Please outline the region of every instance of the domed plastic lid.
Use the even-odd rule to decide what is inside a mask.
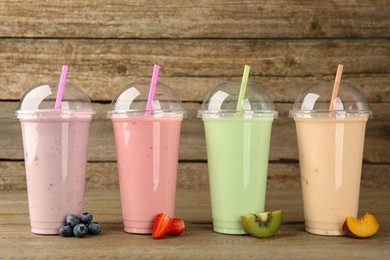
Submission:
[[[290,110],[290,117],[353,117],[360,116],[371,117],[372,113],[368,108],[367,102],[361,92],[356,87],[349,83],[343,82],[340,85],[338,95],[334,102],[334,111],[330,111],[330,104],[333,87],[333,82],[318,82],[311,85],[302,91],[295,101],[293,110]]]
[[[152,110],[146,110],[149,93],[150,85],[149,83],[139,83],[135,82],[128,85],[114,98],[111,104],[111,111],[108,110],[107,117],[120,117],[143,116],[153,116],[157,117],[166,116],[175,117],[179,116],[181,117],[185,115],[185,112],[178,96],[173,89],[161,83],[157,83],[154,98],[152,102]]]
[[[24,116],[28,116],[40,114],[52,114],[65,113],[67,114],[77,112],[83,112],[91,114],[95,113],[92,109],[91,103],[87,95],[79,88],[67,82],[65,85],[60,109],[54,109],[57,95],[58,83],[39,83],[39,84],[31,88],[25,93],[20,101],[18,109],[15,113],[15,117],[19,118]]]
[[[237,110],[237,106],[241,83],[239,82],[226,82],[219,85],[211,91],[203,102],[202,109],[198,111],[198,117],[204,118],[237,117],[251,118],[256,117],[268,117],[277,118],[278,113],[275,109],[272,101],[268,94],[265,92],[256,84],[249,82],[246,87],[246,93],[243,101],[242,110]]]

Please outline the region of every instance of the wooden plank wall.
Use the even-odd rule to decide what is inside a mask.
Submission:
[[[149,81],[154,63],[161,65],[160,80],[175,89],[183,101],[189,117],[184,120],[182,131],[178,187],[208,187],[206,152],[202,121],[196,118],[196,112],[200,107],[202,100],[213,87],[225,81],[240,80],[244,64],[251,65],[250,80],[259,84],[270,94],[281,117],[274,122],[271,144],[268,187],[285,188],[299,186],[299,167],[294,123],[288,114],[298,93],[307,85],[319,80],[333,80],[338,63],[344,64],[343,80],[356,85],[364,93],[375,116],[367,124],[362,183],[364,187],[390,187],[390,169],[390,4],[389,0],[301,1],[275,0],[271,1],[185,0],[161,0],[157,1],[121,0],[113,1],[99,0],[35,1],[3,0],[0,5],[0,190],[26,189],[22,145],[19,123],[12,116],[20,98],[28,88],[40,82],[58,80],[62,64],[69,64],[68,80],[84,89],[91,99],[98,114],[93,122],[91,130],[87,179],[87,188],[107,188],[118,187],[114,142],[111,123],[105,116],[111,100],[126,84],[136,81]]]

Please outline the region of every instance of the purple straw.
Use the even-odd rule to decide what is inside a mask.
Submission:
[[[67,65],[63,65],[58,88],[56,100],[55,104],[54,109],[59,109],[61,108],[61,104],[64,88],[66,80],[67,73],[68,67]]]
[[[150,87],[147,103],[146,108],[146,115],[150,115],[153,108],[152,104],[154,99],[156,87],[158,79],[159,69],[160,71],[160,66],[156,64],[154,66]]]

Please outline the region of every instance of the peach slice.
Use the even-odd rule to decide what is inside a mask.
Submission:
[[[351,216],[347,217],[344,223],[342,228],[343,230],[348,236],[356,238],[367,238],[372,236],[377,233],[380,227],[379,221],[377,219],[374,215],[370,213],[366,213],[365,215],[358,219],[355,219],[355,218]]]

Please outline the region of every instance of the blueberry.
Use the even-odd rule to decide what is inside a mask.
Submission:
[[[73,228],[70,226],[62,226],[59,230],[59,234],[63,237],[72,237],[73,235]]]
[[[95,222],[91,222],[88,226],[88,228],[89,234],[94,235],[98,235],[101,231],[101,229],[100,224]]]
[[[80,223],[80,220],[76,215],[72,214],[70,215],[68,215],[66,219],[67,226],[68,225],[73,227]]]
[[[88,224],[92,222],[93,216],[91,213],[86,212],[84,213],[80,216],[80,219],[81,223]]]
[[[85,237],[88,233],[88,228],[85,224],[81,223],[82,224],[77,224],[75,227],[74,225],[73,232],[75,236],[80,238]]]

